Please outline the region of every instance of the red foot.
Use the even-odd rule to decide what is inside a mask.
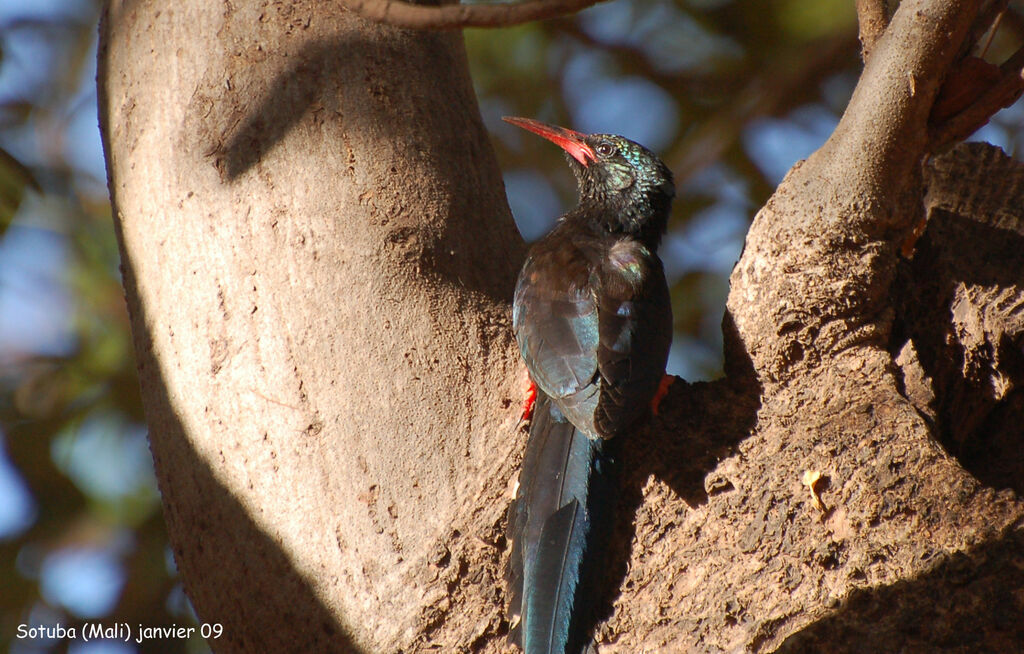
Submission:
[[[537,388],[532,379],[528,379],[528,387],[526,393],[526,398],[523,404],[522,413],[520,420],[521,423],[528,422],[531,418],[535,406],[537,395]]]
[[[653,415],[658,416],[659,408],[661,402],[668,393],[670,387],[675,381],[675,376],[665,374],[661,380],[658,388],[650,403],[651,410]]]

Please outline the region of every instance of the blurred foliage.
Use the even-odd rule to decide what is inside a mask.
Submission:
[[[30,189],[39,193],[43,191],[29,169],[14,157],[0,147],[0,234],[2,234],[10,223],[26,191]]]
[[[66,0],[66,10],[47,17],[0,14],[0,234],[7,242],[18,228],[45,231],[60,244],[59,284],[72,300],[67,316],[56,311],[68,343],[51,349],[20,348],[0,340],[0,463],[10,462],[25,497],[0,497],[0,502],[25,504],[28,519],[0,535],[0,649],[22,652],[74,651],[75,643],[12,641],[17,624],[39,622],[78,626],[85,620],[136,625],[192,624],[193,619],[169,555],[147,448],[129,330],[119,278],[117,249],[103,177],[75,148],[96,148],[83,136],[81,115],[95,130],[95,91],[90,88],[100,0]],[[680,195],[662,252],[672,285],[677,334],[673,366],[693,378],[712,378],[721,373],[720,324],[732,265],[738,257],[748,222],[795,158],[805,156],[825,138],[846,103],[860,67],[852,0],[620,0],[596,6],[575,17],[503,30],[470,30],[465,34],[476,90],[504,170],[511,202],[524,233],[538,234],[575,199],[572,181],[558,150],[499,121],[501,115],[523,115],[588,131],[613,131],[637,139],[659,152],[675,172]],[[53,583],[58,571],[84,565],[83,551],[114,561],[113,601],[92,605]],[[146,643],[144,651],[205,651],[203,642],[166,640]],[[1021,131],[1020,111],[987,129],[1014,144]],[[995,55],[1020,40],[994,40]],[[18,323],[17,315],[0,315],[0,325]]]
[[[38,270],[12,273],[14,254],[31,261],[35,253],[10,251],[39,241],[57,243],[56,270],[49,271],[63,294],[72,299],[67,311],[54,311],[50,319],[64,321],[62,343],[34,351],[31,339],[4,338],[0,343],[0,461],[6,462],[21,493],[0,497],[0,504],[19,504],[29,518],[0,532],[0,651],[63,652],[82,647],[82,640],[17,640],[17,625],[57,624],[80,628],[85,621],[153,626],[195,623],[170,557],[147,445],[127,315],[120,280],[118,252],[104,180],[77,150],[99,141],[82,139],[82,123],[96,130],[94,77],[95,40],[100,1],[68,1],[67,7],[35,12],[28,2],[23,16],[12,10],[0,11],[0,232],[5,242],[4,312],[0,320],[12,327],[2,333],[25,331],[18,321],[39,319],[15,310],[35,293],[52,294],[45,281],[31,277]],[[147,643],[145,651],[208,652],[204,641],[188,641],[167,640]],[[29,233],[41,233],[43,238],[15,239]],[[88,583],[106,586],[94,593]]]

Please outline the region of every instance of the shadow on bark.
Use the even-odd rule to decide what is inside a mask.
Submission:
[[[248,652],[301,651],[360,654],[344,627],[321,601],[306,579],[293,565],[288,554],[252,520],[243,505],[213,475],[207,462],[192,449],[180,424],[169,425],[162,415],[157,423],[161,432],[152,446],[164,496],[164,511],[177,564],[182,573],[189,596],[202,622],[222,624],[227,645],[210,640],[213,651]],[[240,593],[259,595],[257,599],[241,597]],[[303,628],[286,627],[302,622]],[[179,471],[169,476],[168,467]]]
[[[828,652],[832,654],[875,652],[935,652],[972,654],[984,652],[1017,652],[1024,641],[1024,623],[1020,619],[1024,606],[1020,590],[1024,585],[1024,568],[1020,563],[1020,552],[1024,550],[1024,534],[1012,528],[999,537],[964,552],[959,552],[939,562],[927,573],[915,579],[903,580],[888,586],[853,590],[835,612],[787,638],[776,652],[783,653]]]
[[[139,373],[150,428],[149,439],[162,498],[163,513],[175,559],[184,580],[185,588],[202,623],[223,625],[223,637],[209,642],[215,652],[272,652],[295,651],[361,654],[344,627],[324,604],[278,542],[253,521],[243,504],[217,479],[208,461],[197,453],[175,411],[156,361],[152,358],[153,348],[147,332],[140,326],[150,324],[136,299],[138,295],[131,266],[126,264],[124,279],[132,315],[136,352],[140,354]]]
[[[306,579],[293,565],[288,554],[252,520],[244,507],[232,493],[219,482],[204,459],[197,454],[186,438],[183,427],[175,420],[167,420],[172,410],[162,401],[161,416],[151,422],[151,446],[160,479],[164,512],[176,561],[185,581],[185,587],[202,622],[223,624],[226,643],[210,642],[214,651],[249,652],[292,651],[360,653],[344,627],[321,601]],[[281,627],[298,623],[306,625],[301,629]],[[258,599],[243,597],[239,593],[259,595]]]
[[[602,562],[604,569],[595,589],[598,599],[594,623],[611,616],[615,599],[628,572],[632,544],[636,535],[637,513],[644,501],[644,488],[652,477],[664,483],[691,508],[706,503],[710,495],[733,489],[727,481],[719,482],[708,477],[722,459],[732,455],[741,441],[752,433],[760,405],[761,387],[756,381],[752,362],[740,346],[728,313],[723,324],[727,350],[726,378],[710,382],[689,383],[677,377],[661,404],[659,415],[627,441],[622,441],[617,452],[621,469],[614,523],[611,527],[608,561]]]
[[[1009,488],[1024,494],[1024,443],[1020,426],[1024,421],[1024,311],[1024,234],[1007,224],[987,224],[981,220],[997,222],[991,215],[974,218],[940,210],[932,212],[927,230],[917,244],[913,260],[903,263],[895,287],[898,316],[894,332],[894,351],[900,351],[909,340],[914,346],[902,359],[904,393],[937,430],[943,445],[965,468],[986,485],[996,489]]]
[[[332,78],[339,77],[340,44],[315,44],[306,47],[296,61],[295,65],[284,74],[277,76],[269,90],[233,134],[226,134],[228,141],[221,151],[219,147],[213,154],[223,158],[218,165],[229,181],[234,181],[252,168],[286,136],[324,95]]]
[[[222,94],[211,111],[205,102],[193,101],[192,113],[200,117],[200,138],[225,182],[234,182],[254,168],[296,128],[319,130],[315,137],[331,145],[333,161],[324,168],[347,170],[345,183],[358,186],[360,204],[366,202],[379,214],[378,226],[387,231],[382,247],[400,250],[403,260],[422,275],[436,274],[444,282],[485,295],[504,305],[511,299],[516,270],[525,256],[525,245],[515,229],[486,132],[479,117],[475,96],[459,55],[462,43],[452,44],[452,35],[426,32],[414,39],[352,34],[342,38],[312,42],[287,59],[288,69],[278,75],[280,61],[261,62],[266,74],[253,76],[261,88],[243,88]],[[423,61],[431,70],[446,71],[430,88],[447,92],[415,93],[404,80],[422,74]],[[382,191],[374,170],[384,168],[389,160],[391,180]],[[411,214],[412,207],[430,206],[434,217]],[[341,220],[355,214],[339,208],[336,212]],[[352,224],[351,229],[365,229],[371,226]],[[435,172],[424,180],[424,169]],[[324,179],[325,185],[343,181]],[[309,156],[323,157],[323,150]]]
[[[710,382],[687,383],[679,379],[673,384],[653,429],[648,430],[630,451],[627,461],[631,484],[639,496],[640,490],[650,475],[662,480],[692,508],[708,502],[708,495],[729,490],[706,478],[721,460],[733,454],[737,445],[752,433],[761,401],[762,388],[757,380],[752,361],[744,349],[730,315],[726,313],[723,324],[726,378]]]

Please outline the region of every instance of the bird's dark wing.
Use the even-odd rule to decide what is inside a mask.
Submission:
[[[550,396],[561,412],[574,424],[588,434],[596,434],[592,419],[599,399],[599,387],[597,383],[599,335],[599,319],[597,303],[591,284],[592,269],[587,258],[569,242],[553,249],[543,242],[535,247],[520,274],[516,289],[513,310],[513,327],[524,359],[532,379],[541,391]]]
[[[636,241],[623,239],[611,246],[598,269],[597,304],[599,338],[597,355],[600,384],[600,396],[594,423],[599,433],[606,435],[617,434],[629,428],[646,413],[663,377],[672,337],[672,318],[669,292],[660,259]]]
[[[627,429],[643,416],[660,383],[671,342],[672,322],[669,293],[660,259],[636,241],[628,238],[615,241],[579,238],[571,242],[555,241],[557,248],[538,246],[525,264],[517,284],[512,324],[532,380],[548,395],[571,422],[590,435],[608,438]]]

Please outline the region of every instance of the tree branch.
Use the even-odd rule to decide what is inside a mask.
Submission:
[[[893,218],[908,216],[902,211],[896,211],[888,203],[901,201],[901,194],[892,190],[893,180],[912,185],[912,173],[929,147],[928,118],[938,91],[977,15],[981,0],[964,0],[957,2],[914,0],[901,3],[884,35],[878,40],[845,112],[836,129],[824,146],[811,156],[801,172],[843,189],[842,195],[853,204],[871,206],[871,211],[859,213],[859,219],[868,221],[861,228],[888,229]],[[862,163],[855,174],[847,164],[854,159]],[[845,221],[851,217],[840,211],[835,219]]]
[[[342,6],[365,19],[398,27],[418,29],[457,29],[469,27],[487,28],[512,26],[534,21],[550,19],[572,14],[605,0],[529,0],[519,3],[481,4],[469,5],[460,3],[438,6],[421,6],[398,0],[340,0]]]
[[[859,29],[859,38],[862,50],[861,55],[862,61],[866,62],[874,45],[884,32],[888,22],[888,18],[886,14],[884,0],[856,0],[856,7]]]
[[[976,56],[984,58],[984,52],[1006,14],[1014,12],[1008,12],[1008,0],[992,0],[982,5],[969,33],[965,40],[965,47],[963,52],[964,56],[973,49]],[[989,34],[989,38],[985,45],[979,49],[980,40],[987,32]]]
[[[994,69],[995,79],[966,107],[944,120],[935,120],[936,115],[933,110],[933,122],[938,124],[932,127],[932,150],[936,151],[967,137],[989,121],[994,114],[1015,102],[1024,91],[1024,45],[999,67]],[[937,103],[936,109],[942,109]],[[976,75],[975,79],[981,78]]]

